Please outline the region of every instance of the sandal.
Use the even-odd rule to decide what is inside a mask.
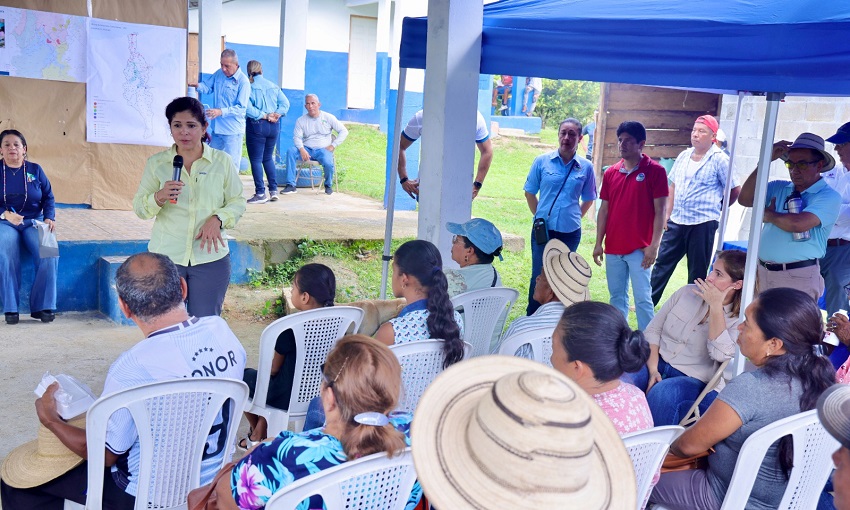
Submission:
[[[246,451],[252,448],[256,445],[262,441],[255,441],[250,439],[250,434],[240,440],[237,444],[238,448]]]

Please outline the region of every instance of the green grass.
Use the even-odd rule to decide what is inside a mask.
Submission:
[[[524,314],[527,303],[527,292],[531,267],[531,252],[529,244],[530,228],[532,220],[522,189],[529,168],[534,158],[545,151],[517,141],[501,138],[494,141],[494,159],[483,188],[472,206],[472,215],[492,220],[503,233],[520,236],[526,241],[523,252],[504,252],[504,261],[495,263],[505,286],[520,290],[520,296],[512,311],[510,319]],[[344,272],[350,277],[337,286],[339,301],[347,301],[378,297],[380,288],[382,242],[377,241],[348,243],[311,241],[305,244],[301,256],[284,270],[269,268],[267,272],[279,272],[277,277],[256,276],[257,284],[284,284],[298,266],[306,262],[318,259],[330,265],[337,273]],[[349,129],[349,138],[337,150],[338,165],[343,169],[339,178],[344,192],[364,195],[379,200],[383,198],[386,149],[386,136],[369,126],[351,125]],[[590,294],[594,300],[607,302],[609,297],[604,268],[595,265],[592,260],[592,252],[596,239],[595,220],[585,217],[582,223],[583,236],[578,252],[590,263],[593,273],[590,284]],[[665,292],[664,299],[686,283],[687,270],[684,261],[677,268]],[[541,140],[554,144],[557,137],[554,128],[541,132]],[[631,312],[629,321],[632,327],[636,326],[636,317]],[[392,243],[394,248],[408,239],[397,239]]]

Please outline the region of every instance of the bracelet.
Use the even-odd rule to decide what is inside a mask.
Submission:
[[[475,188],[480,190],[482,188],[483,184],[483,183],[479,181],[475,181],[474,180],[473,185]]]
[[[403,185],[403,184],[409,180],[409,178],[408,177],[404,177],[399,180],[399,184]]]

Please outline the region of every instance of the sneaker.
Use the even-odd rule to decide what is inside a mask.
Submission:
[[[331,186],[325,186],[325,194],[329,195],[333,194],[333,191]]]
[[[254,196],[247,200],[248,205],[249,204],[260,204],[268,202],[269,200],[268,196],[264,193],[265,194],[255,194]]]
[[[500,111],[503,111],[508,109],[507,105],[504,105],[504,104],[500,107]]]
[[[287,184],[284,188],[280,193],[283,194],[288,194],[297,193],[297,188],[293,185]]]
[[[274,190],[276,191],[270,191],[270,196],[269,201],[274,202],[278,200],[279,199],[278,192],[278,191]]]
[[[19,314],[16,312],[6,312],[5,315],[5,320],[7,324],[12,325],[17,324],[19,321]]]
[[[55,314],[50,310],[41,310],[43,311],[35,312],[31,313],[31,317],[35,319],[40,319],[42,322],[47,323],[51,322],[55,319]]]

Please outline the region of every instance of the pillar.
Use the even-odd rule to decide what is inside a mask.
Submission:
[[[203,0],[199,2],[198,14],[199,18],[199,65],[201,74],[212,74],[220,68],[220,57],[222,49],[221,43],[222,31],[222,0]]]

